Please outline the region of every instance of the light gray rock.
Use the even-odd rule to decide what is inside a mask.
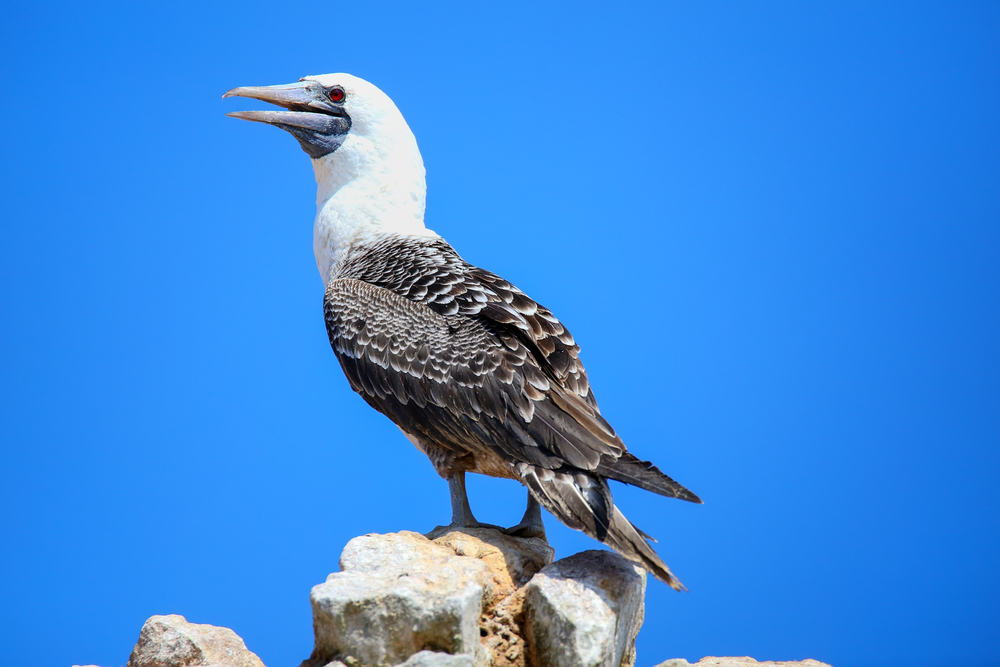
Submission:
[[[490,528],[449,528],[439,528],[427,535],[437,543],[449,547],[458,555],[480,559],[489,566],[493,585],[493,594],[484,607],[479,623],[482,644],[491,658],[491,667],[525,667],[525,644],[521,627],[524,586],[539,570],[553,561],[554,551],[543,538],[516,538]]]
[[[554,550],[544,539],[512,537],[492,528],[462,528],[440,527],[426,535],[436,543],[449,548],[458,556],[467,556],[485,561],[491,570],[495,595],[507,595],[526,584],[529,579],[543,567],[554,562]]]
[[[474,662],[471,656],[467,655],[453,655],[430,651],[420,651],[412,656],[398,667],[474,667]]]
[[[525,609],[525,631],[531,665],[557,665],[561,667],[616,667],[635,664],[634,641],[643,620],[644,610],[645,572],[615,553],[608,551],[586,551],[548,565],[535,575],[526,587]]]
[[[489,660],[479,639],[479,620],[484,601],[494,594],[489,565],[476,558],[457,556],[453,550],[411,531],[393,534],[361,536],[350,541],[341,556],[341,572],[329,575],[327,582],[314,587],[311,594],[316,647],[307,665],[323,665],[336,659],[350,665],[386,667],[402,663],[424,649],[441,653],[477,655],[476,664],[488,664]]]
[[[142,627],[139,638],[128,660],[127,667],[175,667],[214,666],[237,667],[265,667],[259,657],[247,649],[242,639],[231,629],[202,624],[190,623],[181,615],[151,616]]]

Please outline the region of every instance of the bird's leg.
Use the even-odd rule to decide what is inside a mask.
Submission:
[[[541,507],[539,503],[532,494],[528,491],[527,507],[520,523],[504,530],[506,534],[519,537],[540,537],[545,539],[545,531],[541,513]]]
[[[472,512],[467,495],[464,472],[451,473],[447,478],[449,486],[450,496],[452,508],[452,525],[464,527],[477,527],[481,525],[475,518]]]
[[[446,533],[449,529],[461,527],[466,528],[488,528],[498,530],[504,530],[500,527],[491,524],[481,523],[476,520],[472,512],[467,495],[465,483],[465,472],[450,473],[447,477],[449,486],[452,509],[452,521],[450,526],[439,526],[426,535],[432,539]]]

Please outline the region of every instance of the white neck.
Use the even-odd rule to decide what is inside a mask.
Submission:
[[[317,213],[314,226],[314,252],[321,277],[326,284],[332,272],[347,256],[353,247],[378,234],[391,233],[420,236],[438,236],[424,226],[425,194],[426,190],[424,166],[413,135],[404,124],[405,132],[391,133],[398,136],[382,136],[377,145],[366,137],[350,134],[337,151],[312,162],[317,183]]]

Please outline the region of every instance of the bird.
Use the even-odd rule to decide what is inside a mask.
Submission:
[[[566,525],[602,542],[676,590],[686,590],[649,544],[654,539],[630,522],[613,502],[608,480],[634,485],[647,491],[700,504],[700,498],[650,463],[633,455],[599,409],[573,336],[553,313],[502,277],[464,261],[451,245],[425,225],[425,169],[416,138],[395,103],[375,85],[348,73],[307,76],[291,84],[232,88],[222,96],[266,101],[280,109],[230,112],[227,116],[272,125],[292,134],[311,159],[317,186],[317,212],[314,222],[314,254],[324,286],[324,316],[330,344],[351,387],[372,407],[394,422],[449,484],[453,527],[482,527],[471,511],[465,484],[466,472],[515,480],[527,487],[527,507],[519,523],[503,531],[518,537],[545,537],[542,506]]]

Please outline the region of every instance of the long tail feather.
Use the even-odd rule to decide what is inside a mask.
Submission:
[[[676,590],[686,590],[646,541],[647,535],[635,527],[614,505],[606,481],[599,477],[579,471],[564,470],[554,471],[521,463],[516,466],[522,479],[539,503],[569,527],[579,530],[611,547],[625,558],[639,565]]]
[[[626,452],[621,458],[609,465],[601,465],[595,471],[602,476],[639,487],[646,490],[668,497],[677,498],[691,502],[702,504],[701,499],[692,492],[663,473],[654,465],[650,462],[641,460]]]

